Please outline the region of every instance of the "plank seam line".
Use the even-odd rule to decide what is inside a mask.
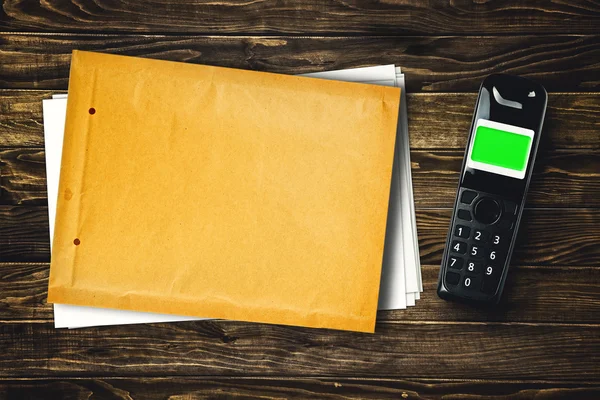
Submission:
[[[585,270],[595,271],[599,269],[600,266],[582,265],[581,266],[575,265],[511,265],[510,269],[524,269],[541,270],[543,269],[550,270],[554,269],[559,271],[570,270],[576,271]],[[30,262],[26,261],[22,262],[0,262],[0,268],[4,267],[19,266],[27,267],[36,266],[40,266],[49,267],[51,262]],[[441,267],[437,264],[425,264],[421,267],[428,269],[438,268]]]
[[[423,97],[428,96],[473,96],[477,95],[477,92],[413,92],[411,93],[407,93],[408,97],[415,96]],[[52,94],[56,94],[56,92],[67,92],[67,89],[60,89],[52,88],[48,89],[38,88],[0,88],[0,95],[4,92],[52,92]],[[595,92],[585,91],[583,92],[551,92],[550,94],[559,96],[559,95],[582,96],[600,96],[600,91]],[[0,36],[2,35],[0,32]]]
[[[421,326],[425,325],[462,326],[519,326],[542,327],[563,327],[568,328],[572,327],[600,329],[600,323],[583,323],[579,322],[569,323],[545,322],[500,321],[448,321],[404,320],[406,321],[384,319],[376,321],[377,325],[416,325]],[[53,319],[7,320],[0,319],[0,323],[15,325],[54,325]],[[186,321],[179,321],[175,323],[198,323],[202,324],[207,323],[237,324],[238,323],[258,325],[269,325],[265,324],[243,321],[238,321],[214,319],[206,319],[208,320]],[[125,324],[127,325],[107,326],[103,326],[84,328],[79,328],[72,330],[62,328],[54,330],[70,332],[73,331],[80,332],[86,329],[108,329],[112,328],[119,329],[124,326],[128,327],[136,325],[147,325],[149,324]],[[155,325],[173,324],[173,322],[163,322],[159,323],[153,323],[149,325]],[[397,312],[401,312],[405,310],[392,310]],[[294,328],[304,328],[296,325]],[[374,333],[377,335],[377,328]]]
[[[512,379],[485,379],[435,378],[421,378],[417,377],[409,378],[401,378],[358,376],[286,376],[282,375],[272,376],[267,375],[261,376],[246,376],[242,375],[238,376],[234,375],[229,376],[215,375],[164,375],[159,377],[150,375],[114,376],[71,376],[67,375],[58,377],[54,376],[44,377],[35,376],[17,377],[13,378],[7,377],[0,377],[0,382],[7,381],[29,381],[33,380],[40,381],[83,380],[128,380],[147,379],[155,381],[168,381],[172,379],[207,380],[254,380],[258,381],[265,380],[283,380],[288,381],[313,380],[341,380],[361,382],[387,382],[392,383],[405,382],[410,383],[431,382],[432,384],[439,383],[496,383],[507,384],[511,383],[516,384],[524,383],[529,384],[558,384],[569,385],[567,384],[585,385],[595,388],[597,384],[600,389],[600,381],[547,380],[527,379],[518,380]]]
[[[369,40],[373,39],[428,38],[436,37],[441,38],[499,38],[511,37],[516,38],[547,37],[570,37],[577,38],[588,37],[592,38],[600,36],[594,30],[589,33],[526,33],[522,32],[514,33],[479,34],[475,33],[455,33],[409,34],[370,35],[362,33],[346,33],[342,35],[338,33],[312,35],[306,34],[259,33],[218,34],[207,32],[142,32],[114,30],[110,32],[94,32],[88,33],[75,31],[71,32],[64,32],[6,31],[0,32],[0,36],[4,35],[27,36],[46,36],[50,37],[63,36],[94,37],[110,37],[125,36],[149,38],[195,38],[216,40],[229,39],[332,39],[339,40],[350,39]]]

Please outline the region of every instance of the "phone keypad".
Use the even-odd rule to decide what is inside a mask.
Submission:
[[[468,296],[494,295],[497,291],[508,256],[508,246],[513,237],[518,207],[515,202],[490,195],[462,188],[459,197],[458,209],[451,230],[452,234],[446,264],[445,283],[449,286],[449,290],[458,292]]]

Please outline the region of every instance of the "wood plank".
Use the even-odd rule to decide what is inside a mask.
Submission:
[[[453,93],[451,94],[423,94],[409,95],[407,101],[408,110],[409,128],[412,149],[444,149],[454,148],[464,150],[467,140],[477,95],[464,93]],[[597,117],[600,113],[600,93],[587,94],[563,93],[550,93],[548,99],[548,106],[540,143],[540,150],[568,149],[600,149],[600,121]]]
[[[467,305],[447,302],[438,298],[436,293],[439,265],[427,265],[422,268],[424,291],[417,307],[406,310],[382,311],[378,313],[378,321],[399,322],[406,321],[461,322],[503,322],[581,324],[593,324],[600,325],[600,275],[597,267],[543,267],[513,266],[510,270],[503,298],[500,304],[492,309],[479,309]],[[52,306],[46,303],[49,267],[48,263],[0,263],[0,321],[38,323],[53,321]],[[575,300],[578,307],[572,307]]]
[[[526,209],[523,216],[512,261],[513,265],[557,265],[574,266],[600,265],[600,209],[570,209],[566,211],[559,209]],[[49,241],[47,207],[41,206],[0,206],[0,262],[47,262],[49,258]],[[451,215],[451,209],[428,209],[416,211],[421,258],[423,264],[438,265],[441,259]]]
[[[56,1],[45,3],[29,0],[6,0],[0,12],[0,30],[10,30],[64,32],[110,32],[115,31],[145,33],[160,32],[206,34],[306,34],[328,35],[351,34],[382,35],[405,34],[451,34],[580,33],[596,33],[599,20],[600,7],[592,2],[571,1],[557,2],[542,0],[533,4],[524,0],[511,0],[498,4],[494,2],[448,2],[440,0],[425,2],[396,1],[392,2],[377,2],[358,0],[350,2],[330,1],[325,2],[284,0],[275,2],[265,1],[240,2],[232,1],[209,2],[198,0],[179,3],[175,8],[171,2],[154,2],[149,6],[142,2],[86,1]]]
[[[0,380],[0,398],[15,399],[40,399],[44,398],[77,399],[84,400],[98,398],[157,399],[248,398],[277,399],[288,398],[373,399],[423,399],[438,400],[450,398],[489,399],[491,395],[496,400],[529,400],[534,398],[571,399],[596,399],[600,397],[600,385],[593,383],[572,383],[545,381],[467,381],[411,380],[348,378],[269,378],[221,377],[172,377],[156,378],[142,377],[138,378],[76,378]]]
[[[407,90],[413,93],[421,91],[477,91],[483,78],[489,74],[504,72],[530,77],[542,83],[548,91],[596,91],[600,86],[600,36],[463,36],[425,37],[419,36],[397,37],[232,37],[133,35],[28,35],[0,33],[0,49],[3,59],[0,69],[0,88],[67,89],[70,56],[73,49],[100,51],[111,53],[291,74],[391,63],[399,65],[407,75]]]
[[[528,196],[528,207],[600,207],[600,150],[575,150],[544,150],[539,153]],[[464,152],[459,150],[414,150],[411,154],[413,169],[413,182],[416,208],[452,208]],[[43,148],[11,148],[0,151],[0,205],[46,205],[45,157]],[[435,182],[435,191],[431,190],[431,182]]]
[[[525,209],[523,214],[511,263],[517,265],[600,265],[600,209],[570,209],[566,211],[559,209]],[[451,209],[430,210],[416,211],[421,258],[422,264],[440,264],[451,215]]]
[[[520,379],[524,380],[541,379],[586,382],[597,381],[600,374],[600,327],[591,325],[553,326],[532,324],[460,323],[378,323],[375,334],[370,334],[224,321],[197,321],[179,323],[62,330],[55,330],[52,324],[22,324],[7,323],[0,325],[0,346],[3,355],[0,359],[0,377],[95,376],[113,377],[183,375],[191,374],[218,376],[274,376],[371,377],[443,379]]]
[[[600,150],[558,150],[554,151],[546,149],[539,152],[537,158],[527,198],[527,207],[535,208],[540,207],[600,207]],[[422,151],[411,151],[411,156],[415,202],[416,208],[449,208],[453,207],[465,151],[459,150],[442,151],[444,150]],[[435,190],[431,190],[434,181]]]
[[[26,206],[0,206],[0,262],[22,261],[25,260],[32,262],[48,262],[50,258],[49,233],[47,207],[39,206],[28,207]]]
[[[36,205],[42,205],[47,204],[45,161],[44,149],[26,149],[14,148],[4,150],[0,149],[0,205],[21,205],[25,204]]]
[[[464,150],[477,95],[470,93],[429,93],[409,94],[407,99],[409,123],[412,150],[457,149]],[[550,93],[547,115],[540,147],[541,150],[571,149],[600,150],[600,121],[597,117],[600,113],[600,93]],[[42,112],[42,99],[49,99],[52,94],[61,92],[35,90],[0,90],[0,148],[19,147],[43,148],[44,144]]]

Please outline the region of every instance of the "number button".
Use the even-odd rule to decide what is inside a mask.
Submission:
[[[489,262],[493,264],[501,264],[503,260],[502,259],[502,253],[496,250],[490,251],[488,258]]]
[[[489,295],[493,295],[496,291],[498,287],[500,279],[501,272],[501,268],[496,266],[492,266],[488,265],[485,269],[483,278],[482,287],[483,292]]]
[[[461,202],[467,204],[471,204],[473,200],[477,197],[477,193],[473,191],[464,190],[461,196]]]
[[[479,280],[477,277],[473,276],[465,276],[462,283],[463,288],[469,290],[479,290],[480,284]]]
[[[493,245],[497,246],[503,244],[503,240],[502,240],[500,235],[496,234],[494,234],[491,241]]]
[[[447,272],[446,275],[446,283],[453,285],[457,285],[459,283],[460,279],[460,275],[456,273],[452,272]]]
[[[466,277],[464,282],[464,286],[466,287],[470,287],[472,283],[472,281],[470,277]]]
[[[461,269],[463,265],[463,259],[459,257],[449,257],[448,266],[449,268],[456,269]]]
[[[467,271],[470,273],[479,273],[481,269],[481,263],[469,260],[469,261],[467,264]]]
[[[486,242],[488,238],[488,234],[486,231],[476,230],[474,232],[473,238],[475,241],[482,242]]]
[[[463,220],[470,221],[472,220],[471,213],[467,210],[460,209],[462,210],[458,210],[457,217],[458,215],[458,218]]]
[[[477,245],[472,245],[470,250],[469,255],[473,257],[482,257],[484,256],[484,252],[483,248]]]
[[[452,243],[452,251],[461,254],[465,254],[467,250],[467,245],[465,242],[459,241],[455,241],[453,242]]]
[[[465,226],[459,225],[457,225],[455,229],[455,235],[462,238],[468,238],[470,234],[470,228]]]
[[[512,202],[513,201],[504,200],[504,209],[506,214],[509,215],[516,215],[517,211],[518,208],[516,203]]]

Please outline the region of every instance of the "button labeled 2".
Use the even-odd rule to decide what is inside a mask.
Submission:
[[[485,231],[480,230],[476,230],[474,231],[473,240],[480,242],[486,242],[488,238],[488,233]]]

